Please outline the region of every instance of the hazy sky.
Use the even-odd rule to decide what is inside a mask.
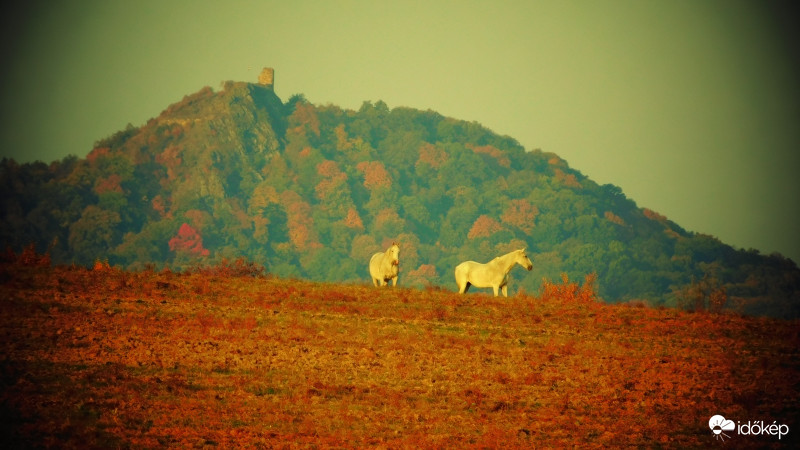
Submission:
[[[217,90],[225,80],[255,82],[262,67],[274,67],[277,94],[283,99],[300,92],[313,103],[356,109],[366,100],[435,111],[454,118],[479,122],[496,132],[516,138],[526,148],[555,152],[597,183],[619,185],[629,198],[666,216],[690,231],[711,234],[738,248],[758,248],[763,254],[778,251],[800,263],[800,83],[796,27],[798,16],[776,2],[723,0],[465,1],[116,1],[38,1],[29,1],[22,11],[2,11],[2,115],[0,155],[24,162],[35,160],[50,162],[71,153],[84,158],[95,142],[131,124],[140,126],[173,103],[207,85]]]

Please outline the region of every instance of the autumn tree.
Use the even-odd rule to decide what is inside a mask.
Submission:
[[[510,201],[508,206],[501,217],[502,222],[520,229],[526,233],[530,233],[534,227],[536,217],[539,213],[538,207],[525,199],[518,199]]]
[[[691,283],[678,291],[679,299],[679,305],[683,308],[689,311],[699,312],[706,311],[717,313],[721,312],[728,302],[728,296],[726,287],[722,284],[718,278],[706,272],[701,279],[693,279]]]
[[[415,164],[415,168],[419,169],[424,166],[428,166],[434,169],[437,169],[448,160],[448,154],[442,149],[434,145],[424,141],[418,150],[419,156]]]
[[[389,174],[386,170],[384,165],[379,161],[366,161],[358,164],[356,167],[364,176],[364,180],[363,185],[371,191],[383,188],[391,188],[392,184],[391,176]]]
[[[172,213],[169,210],[167,201],[160,195],[156,195],[151,201],[152,210],[156,211],[161,218],[171,217]]]
[[[180,227],[176,236],[169,240],[169,247],[171,251],[181,254],[186,254],[190,256],[201,257],[209,256],[209,250],[204,248],[202,238],[196,229],[184,222]]]
[[[355,208],[350,208],[347,214],[343,220],[343,224],[349,228],[357,230],[363,230],[364,227],[363,222],[358,212]]]
[[[293,131],[310,133],[316,137],[320,137],[320,122],[315,107],[311,103],[300,101],[295,104],[294,112],[289,117],[289,127],[293,128]]]
[[[166,167],[169,180],[176,180],[178,172],[183,162],[181,157],[182,151],[177,145],[171,145],[156,156],[156,161]]]
[[[332,219],[337,219],[344,218],[354,207],[347,181],[348,177],[339,167],[337,163],[329,160],[325,160],[317,165],[317,172],[319,176],[319,181],[315,188],[316,196]]]
[[[623,219],[617,215],[610,211],[605,211],[604,214],[605,219],[612,223],[614,223],[621,226],[625,226],[627,225]]]
[[[435,266],[431,264],[422,264],[418,267],[409,271],[404,274],[404,284],[412,286],[424,287],[437,285],[439,281],[439,276]]]
[[[114,173],[109,175],[108,177],[99,178],[95,183],[94,192],[99,195],[108,192],[124,193],[123,189],[121,185],[122,177],[118,174]]]
[[[502,151],[495,147],[491,145],[476,146],[470,144],[467,148],[471,148],[474,153],[487,155],[494,159],[498,165],[505,168],[509,168],[511,163],[507,155]]]
[[[335,147],[337,151],[341,153],[347,161],[352,164],[356,164],[363,161],[374,159],[376,155],[374,150],[369,143],[359,136],[352,138],[349,137],[344,124],[339,124],[334,129],[334,133],[336,141]]]
[[[501,224],[494,219],[486,215],[481,215],[475,221],[469,231],[467,237],[470,239],[474,239],[483,237],[487,237],[502,230],[503,228]]]
[[[572,173],[568,173],[563,170],[559,168],[554,169],[555,179],[561,182],[565,186],[573,188],[578,188],[582,187],[581,183],[578,181],[576,176]]]
[[[286,191],[280,194],[281,203],[286,213],[287,219],[288,233],[290,241],[297,249],[303,251],[311,248],[320,246],[312,215],[312,209],[310,204],[302,199],[298,194],[292,191]]]

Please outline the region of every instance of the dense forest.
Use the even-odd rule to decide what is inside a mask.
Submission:
[[[479,124],[405,107],[390,108],[383,102],[364,102],[358,111],[311,103],[298,93],[283,103],[269,86],[227,81],[217,92],[207,87],[175,104],[140,127],[131,126],[98,142],[85,158],[70,156],[60,161],[21,164],[7,158],[0,162],[1,212],[0,244],[15,252],[31,247],[60,264],[91,265],[98,261],[133,270],[151,268],[179,270],[243,258],[259,264],[275,276],[326,281],[368,283],[367,261],[395,240],[401,244],[399,285],[454,289],[453,268],[464,259],[483,262],[518,248],[527,248],[534,265],[532,272],[514,268],[509,291],[538,292],[543,279],[579,279],[594,273],[597,292],[606,302],[629,302],[692,309],[729,309],[748,314],[800,318],[800,271],[795,262],[780,256],[733,248],[708,235],[688,232],[655,211],[640,207],[616,186],[596,184],[553,153],[524,149],[514,138],[497,135]]]

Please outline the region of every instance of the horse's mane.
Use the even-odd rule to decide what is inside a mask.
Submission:
[[[507,257],[512,254],[519,252],[519,250],[512,250],[512,251],[505,254],[500,255],[491,260],[490,263],[501,259]]]

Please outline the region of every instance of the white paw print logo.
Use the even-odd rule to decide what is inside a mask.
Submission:
[[[733,421],[725,419],[722,415],[713,415],[709,420],[709,426],[716,439],[724,440],[726,437],[729,438],[731,437],[723,431],[730,431],[735,429],[735,425]]]

